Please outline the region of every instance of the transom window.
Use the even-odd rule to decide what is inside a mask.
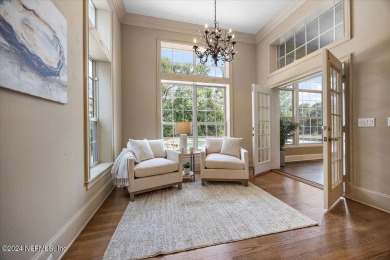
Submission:
[[[280,88],[280,116],[282,120],[293,122],[298,122],[300,125],[298,130],[287,140],[287,144],[293,145],[312,144],[322,144],[322,127],[323,123],[322,118],[322,77],[318,76],[314,77],[290,84],[284,87]]]
[[[195,55],[191,45],[187,45],[170,43],[162,43],[161,50],[161,72],[166,73],[182,74],[193,75],[197,75],[213,77],[226,78],[228,77],[228,63],[224,63],[220,60],[216,67],[211,58],[205,64],[201,64],[199,58]]]
[[[188,135],[187,142],[188,148],[193,146],[195,150],[203,148],[206,138],[211,137],[221,137],[228,134],[227,127],[227,101],[229,86],[226,82],[226,78],[228,78],[228,64],[218,64],[218,66],[213,66],[212,62],[201,64],[192,49],[192,45],[187,45],[172,43],[161,42],[161,72],[160,79],[161,101],[161,133],[167,148],[175,149],[179,149],[179,137],[176,133],[175,126],[177,122],[192,122],[192,132]],[[176,74],[180,74],[177,80],[172,80]],[[200,82],[194,83],[195,80]]]
[[[301,58],[311,53],[343,38],[344,36],[344,24],[343,5],[343,1],[337,3],[329,9],[324,12],[302,28],[298,30],[290,37],[286,40],[279,40],[280,44],[277,47],[277,69],[284,67]]]

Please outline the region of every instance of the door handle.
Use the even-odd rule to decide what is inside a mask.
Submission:
[[[329,138],[329,142],[334,141],[339,141],[339,138]]]

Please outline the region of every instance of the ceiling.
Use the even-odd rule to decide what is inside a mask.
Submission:
[[[230,28],[234,31],[249,33],[254,34],[264,27],[272,18],[294,1],[289,0],[217,0],[217,20],[222,28]],[[214,0],[127,0],[123,0],[126,12],[166,19],[202,25],[207,24],[213,26],[214,22]]]

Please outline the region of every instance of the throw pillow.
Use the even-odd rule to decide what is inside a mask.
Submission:
[[[148,140],[148,142],[155,158],[165,158],[166,156],[165,148],[164,143],[165,142],[161,139],[157,139],[159,140]]]
[[[133,151],[134,154],[138,161],[144,161],[149,159],[153,159],[154,157],[153,153],[147,140],[135,140],[129,139],[128,146],[129,149]]]
[[[221,151],[223,139],[221,138],[207,138],[206,141],[205,145],[206,149],[206,153],[208,154],[213,153],[220,153]]]
[[[241,138],[235,138],[227,137],[223,137],[222,147],[221,149],[221,153],[224,154],[231,155],[240,158],[240,151],[241,143],[243,139]]]

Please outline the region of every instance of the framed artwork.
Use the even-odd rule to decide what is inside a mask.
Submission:
[[[0,0],[0,86],[9,89],[62,103],[67,103],[67,23],[65,18],[53,4],[50,0]]]

